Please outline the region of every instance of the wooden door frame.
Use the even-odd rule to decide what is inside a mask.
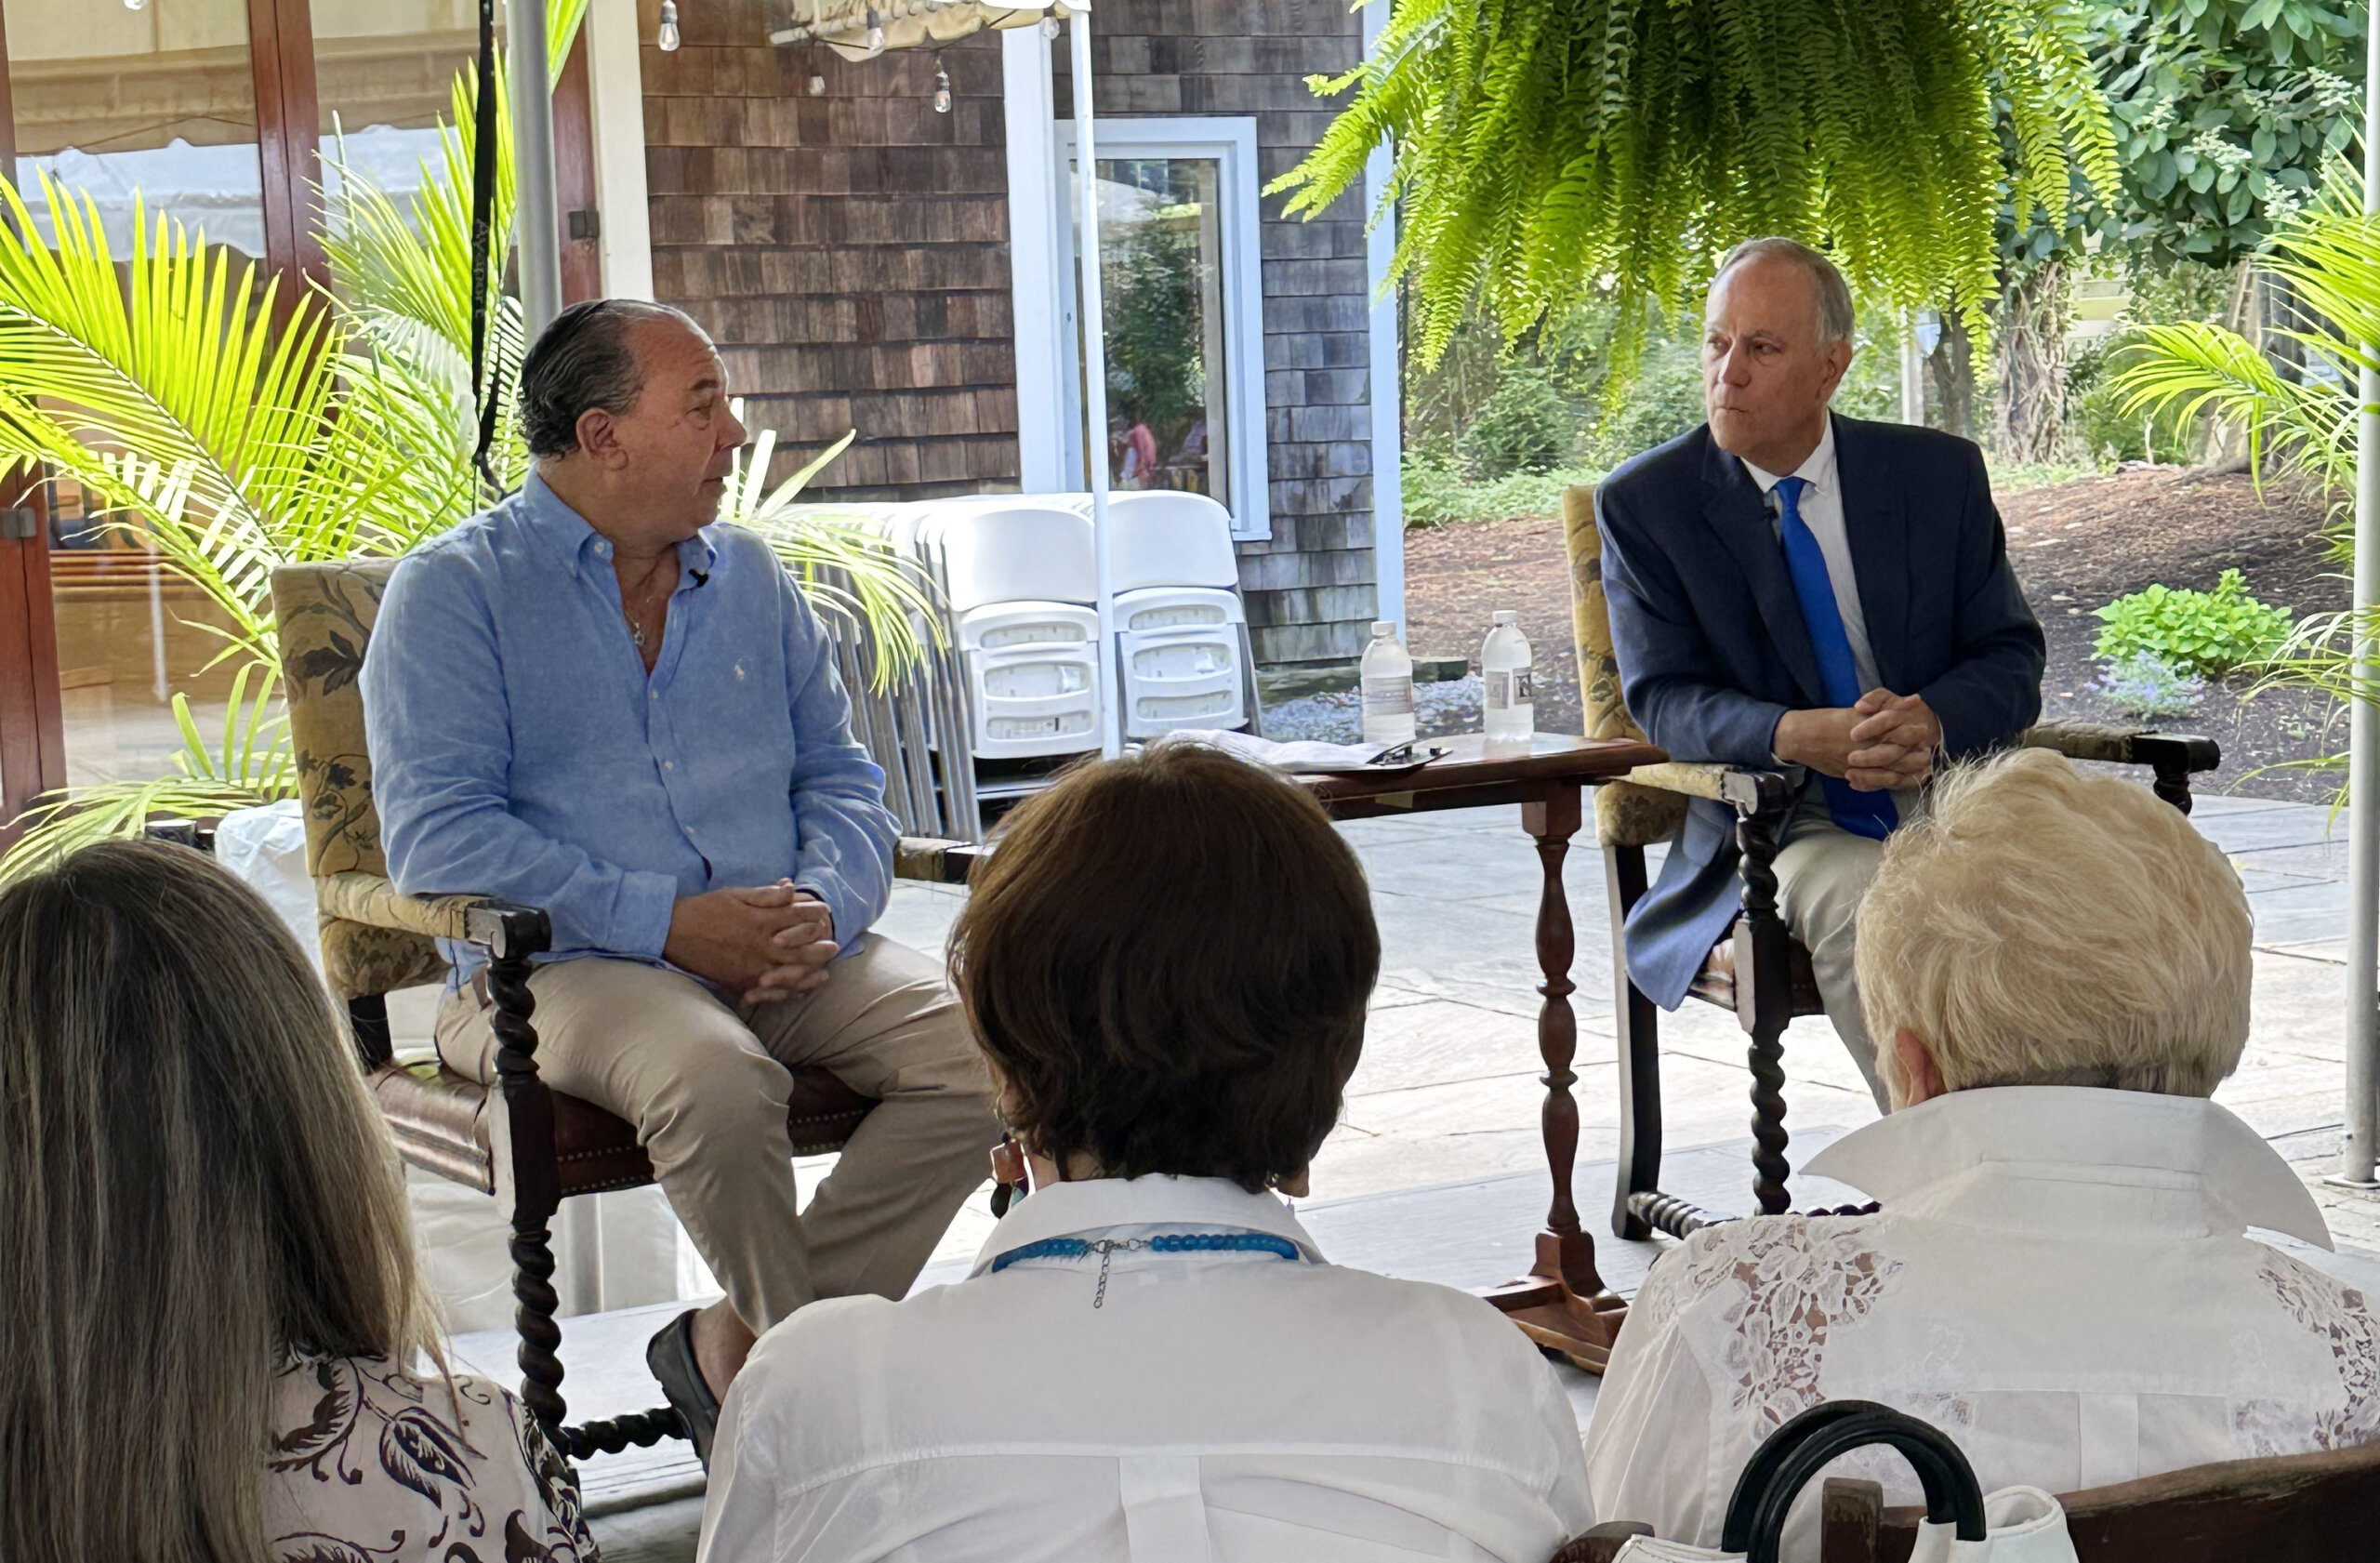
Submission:
[[[66,774],[57,629],[49,582],[46,494],[40,480],[21,475],[0,485],[0,510],[26,507],[33,511],[33,536],[9,537],[0,528],[0,851],[12,844],[20,832],[14,823],[43,794],[65,785]],[[5,26],[0,26],[0,167],[13,172],[15,165],[13,106]]]

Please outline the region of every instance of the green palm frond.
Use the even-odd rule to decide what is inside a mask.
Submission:
[[[2186,424],[2207,413],[2241,427],[2248,438],[2252,470],[2261,474],[2270,456],[2296,464],[2327,488],[2337,492],[2353,485],[2355,400],[2338,388],[2318,380],[2301,382],[2285,378],[2256,345],[2223,326],[2204,322],[2140,327],[2135,345],[2125,351],[2110,380],[2127,414],[2172,416]],[[2313,337],[2308,343],[2319,351],[2331,351],[2336,344]]]
[[[923,663],[927,639],[942,642],[941,618],[925,576],[879,532],[858,518],[843,519],[794,509],[805,485],[853,443],[857,431],[849,433],[770,491],[765,480],[776,442],[774,430],[760,430],[747,448],[737,453],[721,504],[721,518],[755,530],[800,581],[813,605],[847,630],[864,632],[874,645],[873,682],[881,694]],[[739,398],[731,404],[740,422],[745,406]]]
[[[0,883],[42,868],[91,842],[139,833],[154,817],[206,818],[294,796],[296,777],[286,740],[285,719],[276,701],[277,676],[270,668],[244,667],[234,675],[219,746],[210,748],[182,694],[173,695],[172,709],[183,743],[173,758],[174,775],[157,778],[103,783],[38,802],[21,817],[26,831],[0,860]]]
[[[2086,51],[2081,11],[2064,0],[1360,0],[1394,7],[1372,57],[1352,73],[1308,83],[1321,96],[1354,95],[1308,158],[1268,188],[1289,192],[1289,212],[1317,217],[1360,185],[1374,148],[1389,143],[1395,167],[1373,221],[1395,210],[1400,226],[1392,277],[1407,281],[1410,338],[1424,367],[1435,364],[1475,299],[1514,340],[1558,305],[1605,291],[1616,301],[1614,359],[1628,363],[1654,309],[1678,310],[1728,245],[1759,233],[1783,233],[1831,246],[1861,291],[1898,308],[1950,301],[1980,338],[1995,288],[1994,226],[2006,179],[2021,221],[2036,209],[2062,221],[2075,175],[2110,197],[2118,185],[2112,127]],[[2008,103],[2015,161],[2003,167],[1993,89]]]

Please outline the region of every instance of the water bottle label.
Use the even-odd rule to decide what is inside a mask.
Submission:
[[[1485,706],[1490,709],[1508,709],[1515,706],[1533,702],[1533,682],[1530,669],[1490,670],[1485,673]]]
[[[1362,708],[1366,719],[1411,715],[1414,710],[1414,694],[1410,678],[1370,678],[1362,681]]]

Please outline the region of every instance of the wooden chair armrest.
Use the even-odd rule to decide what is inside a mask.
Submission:
[[[350,869],[316,880],[317,907],[324,915],[376,927],[476,944],[497,959],[542,952],[550,943],[549,922],[544,911],[483,895],[457,894],[430,897],[402,895],[387,877]]]
[[[975,843],[933,838],[901,837],[896,843],[894,871],[895,879],[933,883],[965,884],[972,866],[987,849]]]
[[[1670,762],[1631,769],[1624,780],[1660,790],[1723,802],[1747,814],[1769,812],[1781,807],[1790,800],[1791,790],[1787,778],[1779,773],[1707,762]]]
[[[2161,734],[2143,728],[2076,722],[2056,721],[2038,723],[2018,738],[2019,747],[2048,748],[2071,760],[2151,765],[2162,773],[2171,770],[2182,775],[2216,769],[2220,763],[2220,748],[2215,739],[2195,735]]]

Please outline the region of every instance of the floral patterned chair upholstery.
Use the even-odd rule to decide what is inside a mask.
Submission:
[[[389,881],[373,793],[359,675],[375,616],[396,561],[360,559],[278,567],[271,580],[325,980],[349,1012],[357,1055],[405,1160],[424,1170],[496,1196],[509,1211],[525,1404],[574,1459],[681,1435],[677,1414],[666,1409],[565,1428],[549,1223],[562,1198],[643,1185],[654,1176],[632,1125],[588,1102],[549,1089],[537,1077],[528,970],[550,938],[544,911],[478,895],[404,896]],[[496,1013],[499,1085],[492,1090],[430,1059],[398,1060],[393,1054],[384,996],[402,988],[446,981],[436,938],[474,943],[489,953],[488,980]],[[797,1155],[839,1149],[873,1105],[823,1068],[795,1069],[787,1119]],[[903,841],[896,868],[902,878],[961,881],[972,853],[956,842]]]
[[[1690,997],[1732,1010],[1750,1037],[1755,1199],[1762,1214],[1788,1210],[1781,1036],[1792,1018],[1824,1013],[1807,953],[1791,935],[1778,913],[1774,860],[1792,794],[1784,775],[1724,765],[1674,762],[1633,771],[1628,781],[1597,789],[1594,805],[1614,932],[1616,1019],[1622,1122],[1612,1229],[1623,1238],[1640,1238],[1658,1229],[1681,1237],[1719,1218],[1660,1190],[1661,1121],[1657,1008],[1632,982],[1618,930],[1648,886],[1645,848],[1672,839],[1682,824],[1689,797],[1727,804],[1737,812],[1743,910],[1688,989]],[[1624,705],[1601,572],[1601,542],[1591,486],[1565,490],[1563,510],[1586,736],[1644,738]],[[2150,766],[2156,794],[2187,813],[2190,807],[2189,776],[2220,763],[2214,740],[2085,723],[2043,722],[2022,735],[2023,745],[2054,749],[2070,759]]]

